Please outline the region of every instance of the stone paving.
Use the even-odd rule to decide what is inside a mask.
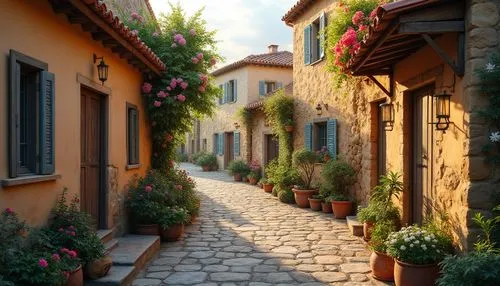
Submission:
[[[283,204],[270,194],[265,193],[262,189],[246,184],[233,182],[225,172],[201,172],[199,167],[189,164],[181,164],[196,181],[202,200],[201,213],[193,225],[187,227],[183,241],[172,243],[163,243],[159,255],[133,283],[133,285],[197,285],[201,286],[236,285],[254,286],[277,285],[374,285],[369,274],[369,254],[362,240],[351,235],[344,220],[336,220],[330,215],[298,208],[294,205]]]

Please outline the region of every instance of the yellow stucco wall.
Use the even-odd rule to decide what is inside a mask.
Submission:
[[[8,178],[8,56],[10,48],[48,64],[48,71],[55,74],[56,89],[55,94],[55,159],[56,173],[62,177],[55,181],[4,188],[0,189],[0,208],[12,207],[30,224],[41,224],[45,222],[56,197],[64,187],[68,187],[70,196],[80,193],[80,85],[77,81],[77,73],[98,83],[96,67],[92,58],[93,53],[104,57],[109,67],[109,77],[104,86],[110,89],[108,117],[106,121],[109,129],[108,141],[109,157],[108,173],[110,178],[109,187],[109,203],[108,226],[112,227],[118,216],[122,216],[123,192],[125,186],[133,174],[143,174],[149,166],[151,153],[150,132],[140,94],[140,87],[142,83],[142,76],[140,72],[94,40],[77,25],[71,25],[64,15],[55,14],[47,1],[14,1],[0,1],[0,25],[2,29],[0,45],[0,115],[0,179]],[[127,160],[126,145],[126,102],[138,105],[140,117],[140,169],[126,171]]]

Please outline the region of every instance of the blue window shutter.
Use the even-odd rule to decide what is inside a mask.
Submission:
[[[233,86],[233,102],[237,102],[237,81],[236,79],[232,82],[234,83]]]
[[[311,63],[311,35],[312,27],[313,26],[309,25],[304,29],[304,62],[306,65]]]
[[[304,130],[305,148],[308,150],[312,150],[312,131],[313,127],[312,123],[307,123],[305,126]]]
[[[282,88],[283,88],[283,83],[281,82],[277,82],[277,88],[278,90]]]
[[[54,142],[54,107],[55,85],[55,75],[46,71],[42,71],[40,74],[40,93],[39,114],[40,118],[39,123],[39,132],[40,138],[39,142],[40,166],[40,174],[45,175],[54,173],[55,169]]]
[[[264,96],[266,94],[265,89],[265,81],[259,81],[259,94],[260,96]]]
[[[333,159],[337,159],[337,120],[335,119],[329,119],[327,123],[327,148]]]
[[[222,152],[221,147],[221,134],[217,134],[217,154],[220,155],[221,155]]]
[[[214,134],[213,137],[213,152],[216,156],[218,153],[218,134]]]
[[[223,155],[224,155],[224,133],[220,133],[220,147],[221,151],[220,154]]]
[[[223,104],[224,90],[224,85],[222,84],[220,84],[219,87],[220,88],[222,93],[221,94],[218,101],[220,106],[221,105]]]
[[[234,155],[236,156],[240,156],[240,134],[239,132],[235,132],[234,135]]]
[[[319,22],[320,36],[320,46],[319,48],[320,58],[324,58],[325,54],[324,48],[325,44],[325,34],[326,20],[326,16],[324,12],[322,12],[320,16]]]
[[[9,116],[10,116],[9,121],[9,177],[13,178],[18,176],[19,170],[19,157],[20,133],[19,126],[18,122],[20,114],[20,98],[19,94],[20,90],[21,68],[20,64],[16,60],[16,58],[13,54],[11,49],[10,54],[10,72],[9,101],[10,105]]]

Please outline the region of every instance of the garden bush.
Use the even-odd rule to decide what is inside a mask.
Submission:
[[[293,191],[289,188],[286,188],[282,189],[278,186],[277,192],[277,196],[280,201],[284,203],[290,204],[294,204],[295,203],[295,199]]]
[[[188,162],[189,158],[187,154],[182,152],[177,152],[175,157],[175,161],[178,163],[184,162]]]
[[[201,152],[194,153],[191,155],[191,159],[192,161],[193,162],[198,165],[198,160],[202,157],[208,154],[208,153],[203,151]]]
[[[356,173],[352,167],[348,163],[341,159],[335,160],[329,160],[324,166],[321,173],[322,180],[321,182],[320,193],[325,197],[333,197],[337,199],[343,198],[342,200],[348,199],[349,195],[349,191],[350,187],[354,184],[355,180]]]
[[[243,177],[249,174],[250,173],[250,169],[247,163],[246,163],[242,160],[234,160],[229,163],[228,170],[231,175],[236,175],[238,174],[242,176]]]
[[[303,148],[294,152],[292,156],[293,166],[299,169],[301,178],[302,178],[303,188],[308,190],[311,189],[311,181],[312,183],[315,168],[315,164],[320,162],[320,158],[317,153]]]
[[[216,169],[218,165],[217,161],[217,157],[213,154],[211,153],[207,153],[198,157],[196,164],[203,167],[208,167]]]

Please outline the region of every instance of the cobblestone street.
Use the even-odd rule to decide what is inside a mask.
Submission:
[[[294,205],[283,204],[270,194],[265,193],[262,189],[242,183],[236,183],[224,172],[211,172],[203,173],[199,167],[189,164],[182,165],[195,180],[202,198],[201,213],[193,225],[187,227],[184,240],[173,243],[163,243],[159,256],[150,263],[133,285],[249,285],[253,286],[270,285],[373,285],[369,276],[368,253],[362,240],[351,235],[344,220],[335,220],[332,215],[298,208]]]

